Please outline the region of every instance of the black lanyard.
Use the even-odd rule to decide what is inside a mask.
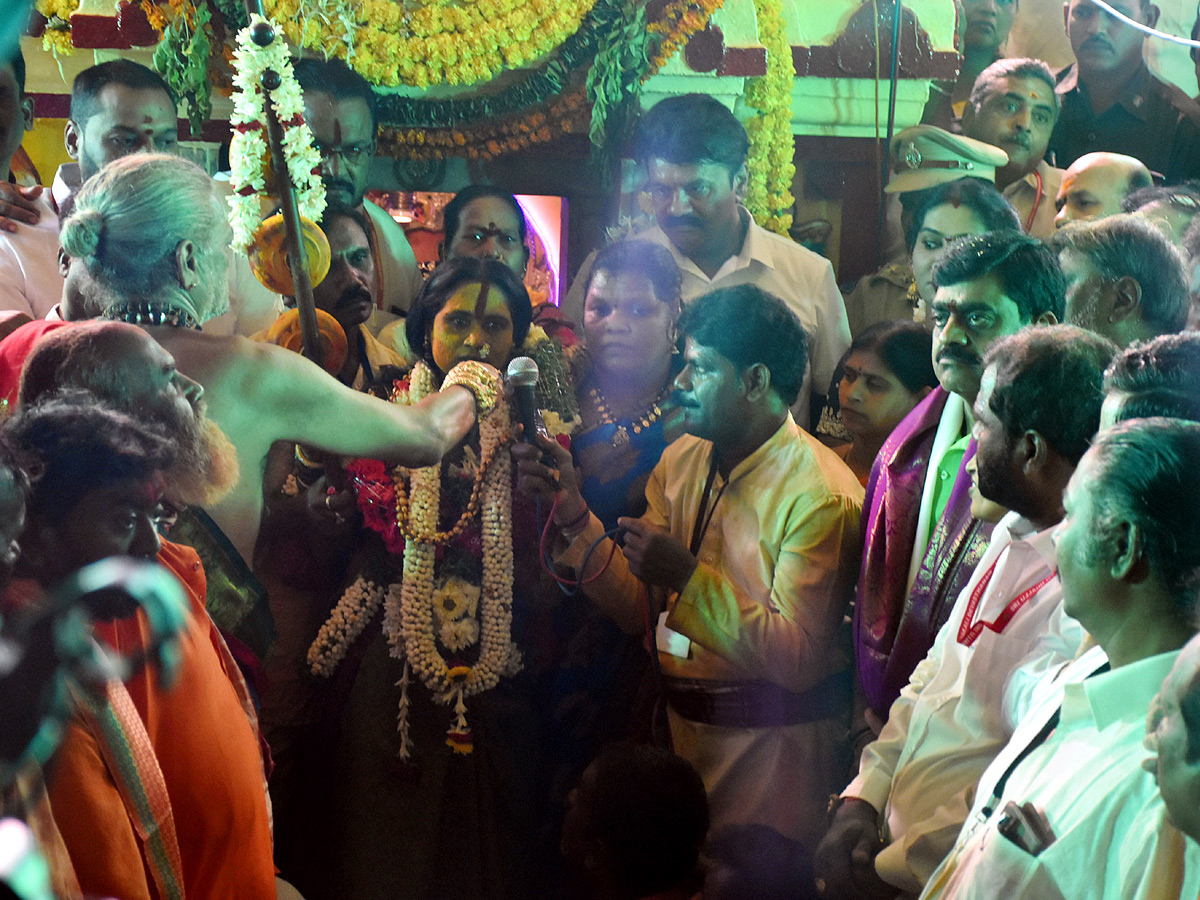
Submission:
[[[1061,704],[1040,731],[1012,762],[996,784],[991,798],[983,811],[985,817],[991,815],[1004,794],[1004,790],[1010,777],[1018,766],[1037,748],[1043,744],[1057,727],[1060,719],[1062,709]],[[1110,664],[1106,662],[1100,666],[1093,672],[1086,677],[1090,678],[1095,675],[1110,671]]]
[[[693,556],[698,556],[699,548],[710,525],[715,510],[729,483],[727,480],[721,487],[710,509],[709,501],[717,473],[718,465],[718,460],[714,449],[712,453],[711,462],[709,471],[693,527],[690,545],[690,551]]]

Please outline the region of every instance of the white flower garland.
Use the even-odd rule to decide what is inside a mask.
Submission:
[[[315,676],[330,677],[344,658],[348,650],[374,615],[384,597],[384,588],[360,576],[343,594],[328,620],[324,624],[308,651],[307,659],[310,670]]]
[[[403,658],[441,704],[454,703],[456,718],[449,731],[452,747],[458,749],[454,738],[469,735],[464,699],[493,688],[506,673],[520,671],[520,654],[511,639],[513,570],[512,535],[511,457],[502,447],[511,430],[507,405],[502,400],[480,424],[481,460],[490,460],[482,491],[482,563],[480,651],[476,665],[450,668],[436,646],[433,609],[435,545],[431,542],[407,540],[398,610],[386,609],[385,626],[392,657]],[[409,530],[416,536],[432,536],[437,532],[440,497],[441,464],[414,470],[411,477]],[[414,404],[433,391],[432,377],[425,363],[417,362],[410,385],[409,400]],[[399,729],[406,733],[407,695],[402,689]],[[393,628],[398,617],[399,631]],[[389,591],[388,604],[394,597]]]
[[[270,157],[266,131],[265,95],[261,83],[262,74],[270,68],[280,75],[281,85],[271,93],[273,106],[283,130],[283,147],[289,173],[294,186],[300,215],[315,222],[319,220],[326,206],[325,190],[318,173],[321,158],[314,146],[312,133],[304,121],[302,94],[294,76],[285,41],[277,24],[254,14],[248,27],[241,30],[237,37],[238,49],[234,52],[233,109],[230,120],[233,131],[230,148],[231,185],[234,192],[230,199],[230,222],[233,232],[232,249],[246,253],[262,220],[260,195],[266,191],[266,164]],[[275,39],[267,47],[259,47],[251,37],[251,31],[259,22],[268,25],[275,31]]]
[[[522,656],[511,639],[513,570],[511,457],[504,447],[511,430],[507,404],[500,399],[492,412],[480,422],[480,461],[489,461],[481,493],[482,575],[478,611],[479,627],[471,616],[451,623],[451,634],[434,609],[436,544],[431,540],[406,540],[401,581],[382,589],[366,583],[372,590],[365,601],[360,579],[346,591],[310,649],[308,662],[315,674],[330,675],[381,603],[384,609],[383,626],[391,657],[405,662],[404,673],[396,685],[401,689],[397,728],[401,740],[400,758],[411,758],[408,687],[411,671],[428,687],[437,703],[453,707],[455,715],[446,742],[457,752],[470,753],[470,729],[467,723],[465,698],[490,690],[503,677],[510,677],[522,670]],[[440,503],[441,463],[413,470],[398,469],[396,473],[409,475],[409,534],[430,539],[438,532]],[[434,391],[433,376],[427,365],[418,361],[411,374],[409,391],[394,394],[393,403],[416,403]],[[453,639],[465,646],[481,641],[476,665],[450,667],[436,645],[440,635],[443,644],[454,651]]]

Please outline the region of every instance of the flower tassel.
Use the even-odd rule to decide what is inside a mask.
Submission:
[[[454,709],[456,718],[448,731],[447,745],[457,754],[468,755],[473,751],[472,733],[465,716],[466,708],[463,692],[463,686],[460,682],[455,689],[456,699]]]
[[[409,664],[406,658],[404,665],[403,674],[397,685],[401,689],[401,693],[398,707],[397,730],[400,736],[400,748],[398,754],[400,759],[408,762],[411,758],[411,744],[408,714],[409,710],[408,688],[409,682]]]

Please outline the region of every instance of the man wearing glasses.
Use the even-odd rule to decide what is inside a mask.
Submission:
[[[340,60],[325,61],[306,58],[294,61],[294,73],[303,92],[304,114],[322,159],[320,173],[330,203],[343,208],[362,211],[372,227],[370,237],[375,256],[376,284],[374,294],[383,310],[399,314],[407,312],[422,283],[415,256],[403,230],[384,209],[364,199],[372,160],[375,154],[376,118],[373,92],[368,82]],[[383,323],[377,313],[368,327],[375,332]]]

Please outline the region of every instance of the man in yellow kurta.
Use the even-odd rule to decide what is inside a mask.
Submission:
[[[516,450],[521,488],[556,500],[554,518],[565,544],[558,561],[584,569],[585,594],[630,633],[655,630],[675,751],[697,766],[708,789],[713,826],[759,822],[811,848],[819,836],[831,782],[840,770],[849,700],[848,659],[838,639],[856,554],[863,489],[841,459],[796,426],[788,409],[800,388],[805,368],[805,336],[799,321],[781,300],[750,284],[715,291],[696,300],[681,319],[686,365],[675,383],[688,434],[667,448],[647,485],[648,512],[640,519],[621,519],[625,545],[601,575],[610,550],[601,525],[580,497],[566,451],[548,443]],[[558,472],[539,461],[541,451],[553,452]]]

